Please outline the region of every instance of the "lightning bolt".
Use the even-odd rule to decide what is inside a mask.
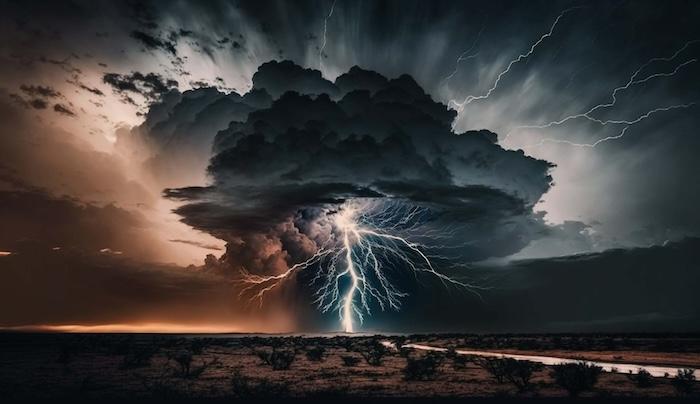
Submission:
[[[540,37],[536,42],[532,44],[529,50],[525,53],[521,54],[516,58],[510,61],[504,70],[499,73],[491,87],[485,94],[477,96],[472,95],[468,95],[461,103],[454,100],[448,101],[448,106],[453,107],[458,111],[458,114],[462,112],[467,105],[474,101],[486,99],[490,97],[493,92],[497,89],[500,82],[503,77],[510,72],[511,68],[518,63],[528,59],[535,51],[540,44],[553,35],[554,30],[561,19],[568,13],[576,9],[583,8],[582,6],[567,8],[561,12],[550,27],[549,31],[540,36]],[[457,120],[455,119],[455,124]]]
[[[449,259],[443,255],[430,255],[424,251],[425,246],[409,240],[403,233],[412,233],[421,238],[440,239],[421,227],[430,213],[428,209],[405,204],[367,199],[357,199],[344,203],[338,211],[331,214],[334,233],[322,243],[317,252],[307,260],[294,265],[281,274],[266,276],[255,275],[245,272],[241,280],[245,286],[241,294],[250,294],[253,300],[258,299],[261,304],[265,294],[277,287],[300,271],[312,268],[316,271],[310,283],[316,287],[314,302],[323,313],[333,310],[337,311],[342,329],[350,333],[355,331],[357,325],[362,323],[365,315],[370,314],[372,303],[377,303],[382,311],[387,309],[400,310],[401,300],[408,294],[398,289],[391,280],[392,274],[404,270],[410,271],[418,281],[418,274],[426,274],[438,280],[443,286],[468,290],[478,295],[477,290],[483,288],[448,276],[436,270],[430,258]],[[434,250],[445,249],[443,245],[435,245]]]
[[[446,86],[452,78],[457,72],[459,68],[460,63],[467,60],[475,58],[479,54],[478,50],[476,53],[471,53],[478,43],[485,27],[483,24],[482,26],[473,42],[470,47],[460,54],[456,60],[454,68],[452,72],[447,76],[441,80]]]
[[[542,146],[543,144],[548,143],[567,144],[572,146],[594,148],[602,143],[623,138],[630,126],[638,123],[659,112],[663,112],[678,109],[685,109],[697,105],[697,101],[684,104],[674,105],[654,109],[647,112],[633,120],[609,120],[603,121],[595,120],[603,125],[612,124],[622,124],[626,125],[618,135],[605,137],[598,140],[592,143],[577,143],[563,139],[551,138],[544,138],[535,144],[527,145],[534,147]]]
[[[324,22],[323,35],[322,44],[319,50],[318,59],[319,57],[319,70],[323,73],[323,68],[322,63],[323,55],[327,42],[327,29],[328,21],[332,15],[334,11],[335,5],[337,0],[334,0],[332,4],[329,12],[327,16],[325,17]]]
[[[696,102],[687,103],[652,109],[632,120],[619,119],[615,120],[604,120],[597,118],[592,114],[599,110],[613,107],[618,103],[618,94],[636,85],[646,83],[653,79],[674,76],[683,68],[698,61],[695,57],[679,64],[670,72],[653,72],[642,78],[639,78],[643,71],[656,62],[672,62],[691,45],[700,42],[700,40],[692,40],[687,42],[670,56],[666,57],[653,57],[638,67],[628,79],[626,83],[613,89],[610,95],[610,101],[595,105],[585,112],[567,116],[558,120],[538,125],[522,125],[511,128],[503,139],[503,143],[508,142],[512,133],[519,130],[530,129],[545,129],[561,125],[577,119],[584,119],[602,126],[610,124],[619,125],[626,125],[620,134],[603,138],[593,143],[577,143],[561,139],[547,138],[531,146],[540,146],[545,143],[557,143],[583,147],[594,147],[601,143],[622,138],[628,127],[641,121],[658,112],[667,111],[674,109],[689,108],[696,104]]]

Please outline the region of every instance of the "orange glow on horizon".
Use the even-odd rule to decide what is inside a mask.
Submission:
[[[74,324],[52,325],[30,325],[22,326],[0,327],[0,330],[11,331],[38,332],[86,333],[195,333],[234,333],[249,332],[249,330],[244,330],[239,327],[231,325],[219,325],[207,324],[195,325],[163,323],[143,323],[141,324],[109,324],[87,325]]]

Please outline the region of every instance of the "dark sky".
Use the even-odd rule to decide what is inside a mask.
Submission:
[[[397,257],[384,248],[380,258],[402,308],[392,306],[391,289],[356,297],[366,330],[563,331],[679,331],[700,329],[700,307],[691,294],[699,285],[697,248],[700,229],[698,172],[700,87],[700,6],[694,1],[269,1],[145,2],[136,1],[0,2],[0,112],[0,305],[0,326],[123,325],[186,326],[258,331],[335,330],[342,311],[342,297],[320,293],[334,275],[333,255],[314,257],[328,245],[342,248],[342,212],[360,211],[359,223],[415,243],[437,271],[456,283],[410,266],[424,258],[409,246],[372,235],[367,239],[405,252]],[[265,284],[249,288],[246,279],[284,274],[293,271],[259,303],[254,296]],[[385,286],[379,273],[367,274],[367,283]],[[357,238],[357,263],[369,264]]]

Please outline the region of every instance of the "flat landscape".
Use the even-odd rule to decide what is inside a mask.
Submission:
[[[232,398],[285,397],[298,398],[389,397],[410,398],[441,397],[650,397],[700,398],[700,385],[685,368],[700,369],[700,335],[503,335],[303,336],[105,334],[44,334],[0,333],[0,397],[19,399],[44,398],[76,399],[175,398]],[[584,360],[619,363],[621,369],[629,364],[669,367],[669,373],[656,378],[635,367],[635,372],[605,371]],[[544,365],[535,361],[514,360],[488,354],[494,353],[574,359],[570,365]],[[413,344],[441,351],[416,349]],[[461,351],[485,353],[465,355]]]

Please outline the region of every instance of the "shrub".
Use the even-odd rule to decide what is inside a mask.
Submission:
[[[348,355],[341,356],[341,358],[344,366],[351,367],[358,365],[361,359],[357,357]]]
[[[394,336],[392,339],[392,341],[397,350],[400,350],[406,342],[407,340],[408,339],[404,336]]]
[[[480,358],[475,362],[485,370],[499,383],[505,383],[505,375],[503,367],[504,363],[500,358]]]
[[[630,376],[631,380],[634,382],[637,387],[642,388],[646,388],[650,387],[654,384],[654,380],[650,373],[646,369],[640,368],[636,374]]]
[[[434,380],[439,373],[439,369],[445,358],[443,354],[435,352],[430,352],[421,358],[407,358],[407,364],[403,371],[405,380]]]
[[[694,374],[694,369],[679,369],[676,375],[672,381],[673,386],[679,394],[688,394],[692,392],[693,384],[695,382],[696,378]]]
[[[257,356],[266,364],[272,367],[273,370],[285,370],[289,369],[294,360],[296,356],[296,352],[294,350],[290,350],[286,349],[280,350],[273,348],[272,352],[260,351],[256,351]]]
[[[543,365],[538,363],[527,361],[517,360],[510,358],[502,359],[503,363],[502,367],[505,379],[515,386],[520,394],[521,393],[532,389],[531,379],[534,373],[542,369]]]
[[[479,358],[476,363],[490,373],[498,383],[511,382],[518,390],[518,392],[524,392],[532,388],[531,379],[534,373],[544,367],[540,364],[528,361],[522,361],[510,358]]]
[[[306,356],[309,361],[318,362],[322,361],[325,353],[325,348],[320,346],[315,346],[306,350]]]
[[[389,352],[389,350],[377,340],[373,340],[364,347],[365,348],[360,350],[360,353],[364,358],[369,365],[374,366],[381,366],[383,359]]]
[[[557,384],[568,391],[570,396],[574,397],[578,396],[581,392],[592,389],[597,382],[602,369],[600,366],[583,362],[570,363],[555,365],[551,374]]]
[[[175,373],[178,376],[183,378],[194,379],[198,378],[206,369],[219,362],[215,359],[209,362],[204,362],[199,366],[193,366],[193,357],[191,352],[183,350],[173,355],[169,355],[168,360],[174,360],[178,366]]]

